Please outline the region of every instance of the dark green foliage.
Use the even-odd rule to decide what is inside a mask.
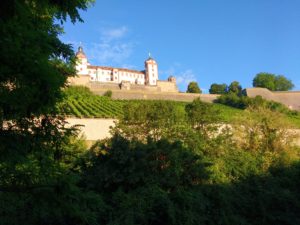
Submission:
[[[45,116],[40,119],[23,119],[18,123],[19,129],[15,130],[16,124],[8,121],[6,124],[6,129],[1,131],[0,136],[0,140],[1,144],[0,149],[1,154],[0,161],[0,224],[19,224],[21,220],[23,224],[87,224],[95,222],[97,208],[101,206],[101,198],[93,193],[83,190],[77,186],[77,182],[80,176],[70,169],[74,168],[73,163],[82,153],[82,148],[70,140],[74,134],[74,129],[65,129],[65,123],[62,119],[51,116]]]
[[[136,138],[142,140],[146,140],[149,135],[153,140],[158,140],[162,138],[168,138],[172,140],[179,138],[181,129],[184,130],[185,114],[183,104],[178,103],[176,104],[170,101],[135,101],[124,105],[124,114],[121,121],[117,122],[116,131],[123,134],[125,137],[132,138]]]
[[[219,84],[213,83],[210,88],[209,91],[210,94],[228,94],[233,93],[239,96],[243,95],[242,94],[242,88],[239,82],[238,81],[234,81],[228,86],[225,84]]]
[[[199,87],[197,82],[192,81],[192,82],[189,83],[187,89],[187,91],[185,92],[190,93],[202,93],[201,89]]]
[[[92,163],[93,167],[87,169],[86,180],[84,183],[88,186],[96,185],[91,188],[109,193],[120,189],[126,191],[132,190],[148,184],[158,186],[163,190],[171,192],[177,189],[186,189],[198,184],[202,183],[207,174],[204,171],[204,166],[201,162],[200,157],[191,152],[189,149],[184,148],[180,142],[171,143],[164,139],[158,141],[154,141],[149,138],[145,144],[138,141],[129,141],[120,136],[115,135],[110,141],[100,142],[92,147],[91,152],[97,156]]]
[[[52,22],[57,19],[63,22],[68,14],[72,21],[80,20],[78,10],[87,8],[89,1],[83,0],[65,1],[31,0],[1,1],[0,14],[1,53],[0,71],[0,224],[7,225],[23,224],[28,225],[66,225],[105,224],[109,225],[168,224],[172,225],[225,224],[292,224],[300,224],[299,163],[299,150],[291,145],[291,137],[281,113],[260,107],[264,105],[276,111],[285,111],[279,104],[267,102],[260,98],[250,99],[238,97],[238,85],[232,85],[231,94],[226,96],[227,100],[238,107],[251,106],[252,112],[246,110],[240,123],[228,129],[218,109],[224,109],[228,115],[238,112],[220,105],[204,103],[197,99],[190,104],[165,101],[115,101],[107,97],[93,95],[88,89],[83,87],[69,88],[62,92],[67,76],[74,71],[73,54],[69,46],[60,42],[58,36],[63,29]],[[55,115],[57,108],[66,114],[74,114],[78,116],[102,116],[121,117],[112,138],[97,143],[88,152],[84,144],[76,139],[76,128],[67,128],[64,119]],[[62,96],[65,100],[57,104]]]
[[[125,139],[121,136],[115,135],[112,139],[100,142],[93,146],[80,166],[84,172],[81,183],[82,188],[92,190],[102,196],[105,206],[100,213],[99,223],[104,224],[181,224],[289,224],[297,224],[300,218],[298,214],[300,207],[299,179],[300,171],[299,164],[284,166],[275,166],[265,170],[262,166],[263,156],[252,152],[237,149],[233,146],[221,155],[217,156],[205,156],[205,160],[193,151],[185,147],[179,142],[171,143],[164,139],[157,141],[149,139],[144,144],[138,141]]]
[[[113,91],[109,90],[107,91],[102,95],[110,98],[112,97],[112,92]]]
[[[215,102],[218,103],[233,107],[241,109],[244,109],[248,107],[251,101],[249,97],[245,96],[239,96],[236,94],[232,92],[227,94],[219,96]]]
[[[98,210],[101,205],[101,197],[86,190],[82,190],[77,184],[79,177],[73,170],[73,162],[79,157],[80,153],[78,146],[71,141],[76,133],[74,128],[66,128],[64,119],[55,115],[55,105],[62,97],[61,89],[65,86],[66,79],[75,72],[74,65],[74,54],[70,46],[61,42],[58,37],[63,31],[62,27],[53,21],[64,22],[68,15],[73,22],[80,19],[78,11],[86,9],[90,1],[84,0],[58,1],[40,0],[19,0],[9,1],[5,0],[0,2],[0,50],[0,180],[0,224],[12,225],[17,224],[31,225],[38,224],[95,224]]]
[[[227,209],[235,213],[228,214],[227,220],[230,222],[228,224],[248,224],[254,224],[258,225],[263,224],[300,224],[300,219],[299,215],[300,207],[300,195],[299,188],[300,164],[296,163],[288,167],[271,168],[267,175],[255,176],[250,176],[235,183],[228,187],[229,195],[226,199]]]
[[[219,111],[215,109],[212,105],[213,104],[203,102],[198,98],[191,103],[186,105],[185,110],[187,115],[188,121],[188,122],[191,126],[192,129],[195,130],[201,134],[204,138],[209,139],[210,133],[215,130],[216,130],[219,125],[218,123],[220,123]]]
[[[185,109],[187,113],[188,119],[189,121],[195,129],[201,129],[206,124],[214,123],[218,123],[218,117],[219,111],[214,109],[212,105],[213,104],[203,102],[199,99],[201,98],[196,98],[193,102],[186,105]]]
[[[291,90],[294,86],[294,85],[291,80],[287,79],[285,76],[281,75],[277,75],[269,73],[258,73],[253,80],[253,87],[261,87],[266,88],[272,91],[286,91]]]
[[[223,94],[227,93],[228,87],[226,84],[220,84],[214,83],[210,86],[209,93],[212,94]]]
[[[243,95],[242,94],[242,87],[238,81],[234,81],[229,85],[228,89],[228,93],[233,93],[239,96]]]
[[[265,100],[261,96],[257,96],[253,98],[248,97],[243,95],[239,96],[237,94],[233,93],[229,93],[218,97],[216,101],[214,102],[218,103],[236,108],[243,109],[245,109],[249,107],[256,107],[254,108],[261,107],[265,107],[278,112],[284,113],[288,115],[295,115],[299,114],[295,111],[289,109],[284,105],[278,102]]]
[[[171,143],[166,140],[155,141],[148,139],[147,143],[143,143],[136,141],[129,141],[119,136],[115,136],[109,141],[96,144],[92,149],[89,157],[92,157],[91,165],[86,168],[82,181],[82,185],[86,188],[102,194],[106,202],[112,210],[109,213],[109,217],[103,218],[107,224],[197,224],[200,217],[193,208],[193,204],[200,198],[193,194],[193,189],[203,183],[207,176],[207,172],[204,164],[199,156],[193,153],[188,149],[184,148],[180,142]]]
[[[72,21],[81,20],[79,16],[78,11],[87,7],[89,1],[83,0],[69,1],[66,3],[45,0],[39,1],[34,0],[30,1],[19,0],[11,1],[5,0],[1,2],[0,31],[1,38],[0,45],[1,52],[0,71],[0,119],[3,120],[28,117],[33,114],[38,115],[52,111],[54,103],[58,101],[61,94],[60,88],[64,86],[67,78],[70,74],[74,74],[74,54],[70,45],[64,44],[59,40],[58,35],[62,33],[62,27],[53,23],[54,18],[63,21],[68,14]]]

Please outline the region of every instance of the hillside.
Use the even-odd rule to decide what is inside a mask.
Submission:
[[[120,118],[123,114],[123,107],[129,104],[138,104],[145,101],[160,101],[158,100],[114,100],[109,97],[105,96],[101,96],[93,94],[87,87],[76,86],[72,86],[64,90],[64,97],[63,101],[56,105],[59,113],[68,117],[87,118]],[[213,108],[219,112],[219,117],[222,122],[233,122],[237,116],[243,116],[243,110],[221,104],[213,104]],[[287,120],[296,127],[300,129],[300,117],[299,113],[285,113],[284,115]],[[186,106],[187,102],[179,102],[171,101],[180,111],[184,111],[184,107]]]

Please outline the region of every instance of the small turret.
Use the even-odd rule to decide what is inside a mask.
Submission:
[[[175,77],[171,75],[171,76],[168,77],[168,82],[176,83],[176,78]]]
[[[79,59],[83,58],[87,58],[83,50],[82,46],[80,46],[79,45],[78,50],[76,54],[76,57]]]

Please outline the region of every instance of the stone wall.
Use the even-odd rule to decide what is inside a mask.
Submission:
[[[86,86],[90,81],[90,76],[84,75],[77,75],[79,76],[69,77],[67,82],[68,82],[69,85],[81,85]]]
[[[177,86],[175,82],[166,81],[162,81],[158,80],[157,82],[157,86],[159,90],[159,91],[164,92],[178,92],[178,90]]]
[[[81,125],[80,129],[81,131],[80,135],[82,135],[87,141],[87,143],[90,147],[95,141],[111,137],[110,131],[110,127],[114,127],[115,125],[115,119],[97,119],[87,118],[83,119],[75,118],[68,118],[67,121],[68,122],[70,126],[75,125]],[[300,129],[295,129],[297,130],[292,130],[290,131],[299,136],[293,141],[296,145],[300,146]]]
[[[69,79],[69,84],[74,85],[82,85],[90,88],[92,92],[99,95],[103,95],[107,90],[112,90],[112,99],[122,99],[126,100],[135,99],[161,100],[170,100],[177,101],[190,102],[194,100],[195,98],[200,97],[200,99],[206,102],[212,102],[220,95],[203,94],[179,93],[175,82],[167,81],[158,81],[156,86],[148,86],[135,84],[131,84],[127,83],[121,84],[97,82],[90,82],[88,76],[77,76]]]
[[[260,96],[267,100],[271,100],[274,101],[279,102],[285,105],[291,109],[300,111],[300,91],[295,91],[277,92],[273,92],[265,88],[247,88],[246,91],[247,96],[251,97]]]
[[[163,92],[150,92],[138,91],[134,91],[128,90],[130,91],[120,90],[113,90],[112,93],[112,98],[114,99],[118,99],[127,100],[134,99],[155,100],[169,100],[186,102],[190,102],[194,100],[196,98],[200,97],[201,100],[207,102],[212,102],[220,95],[204,94],[193,94],[189,93]],[[102,90],[98,89],[98,90],[91,89],[91,91],[95,93],[95,94],[102,95],[104,94],[106,90]]]
[[[113,83],[99,82],[95,81],[91,82],[89,76],[85,75],[77,75],[76,77],[72,77],[68,79],[68,83],[71,85],[81,85],[86,86],[95,91],[105,89],[105,91],[110,90],[126,90],[141,91],[160,92],[178,92],[178,88],[177,87],[176,82],[168,81],[157,81],[157,85],[154,86],[137,84],[133,84],[129,82],[122,82],[121,84]]]
[[[80,125],[79,130],[80,128],[80,133],[79,135],[83,136],[86,140],[90,141],[94,141],[103,139],[111,137],[110,131],[110,127],[114,127],[115,125],[115,119],[111,119],[91,118],[86,118],[82,119],[76,118],[67,118],[66,121],[68,122],[69,126]]]

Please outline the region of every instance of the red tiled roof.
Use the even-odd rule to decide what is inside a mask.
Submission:
[[[103,66],[96,66],[88,65],[88,67],[87,65],[88,69],[100,69],[109,70],[113,70],[115,69],[119,71],[128,72],[135,73],[144,74],[144,71],[140,71],[128,69],[122,68],[118,68]]]

